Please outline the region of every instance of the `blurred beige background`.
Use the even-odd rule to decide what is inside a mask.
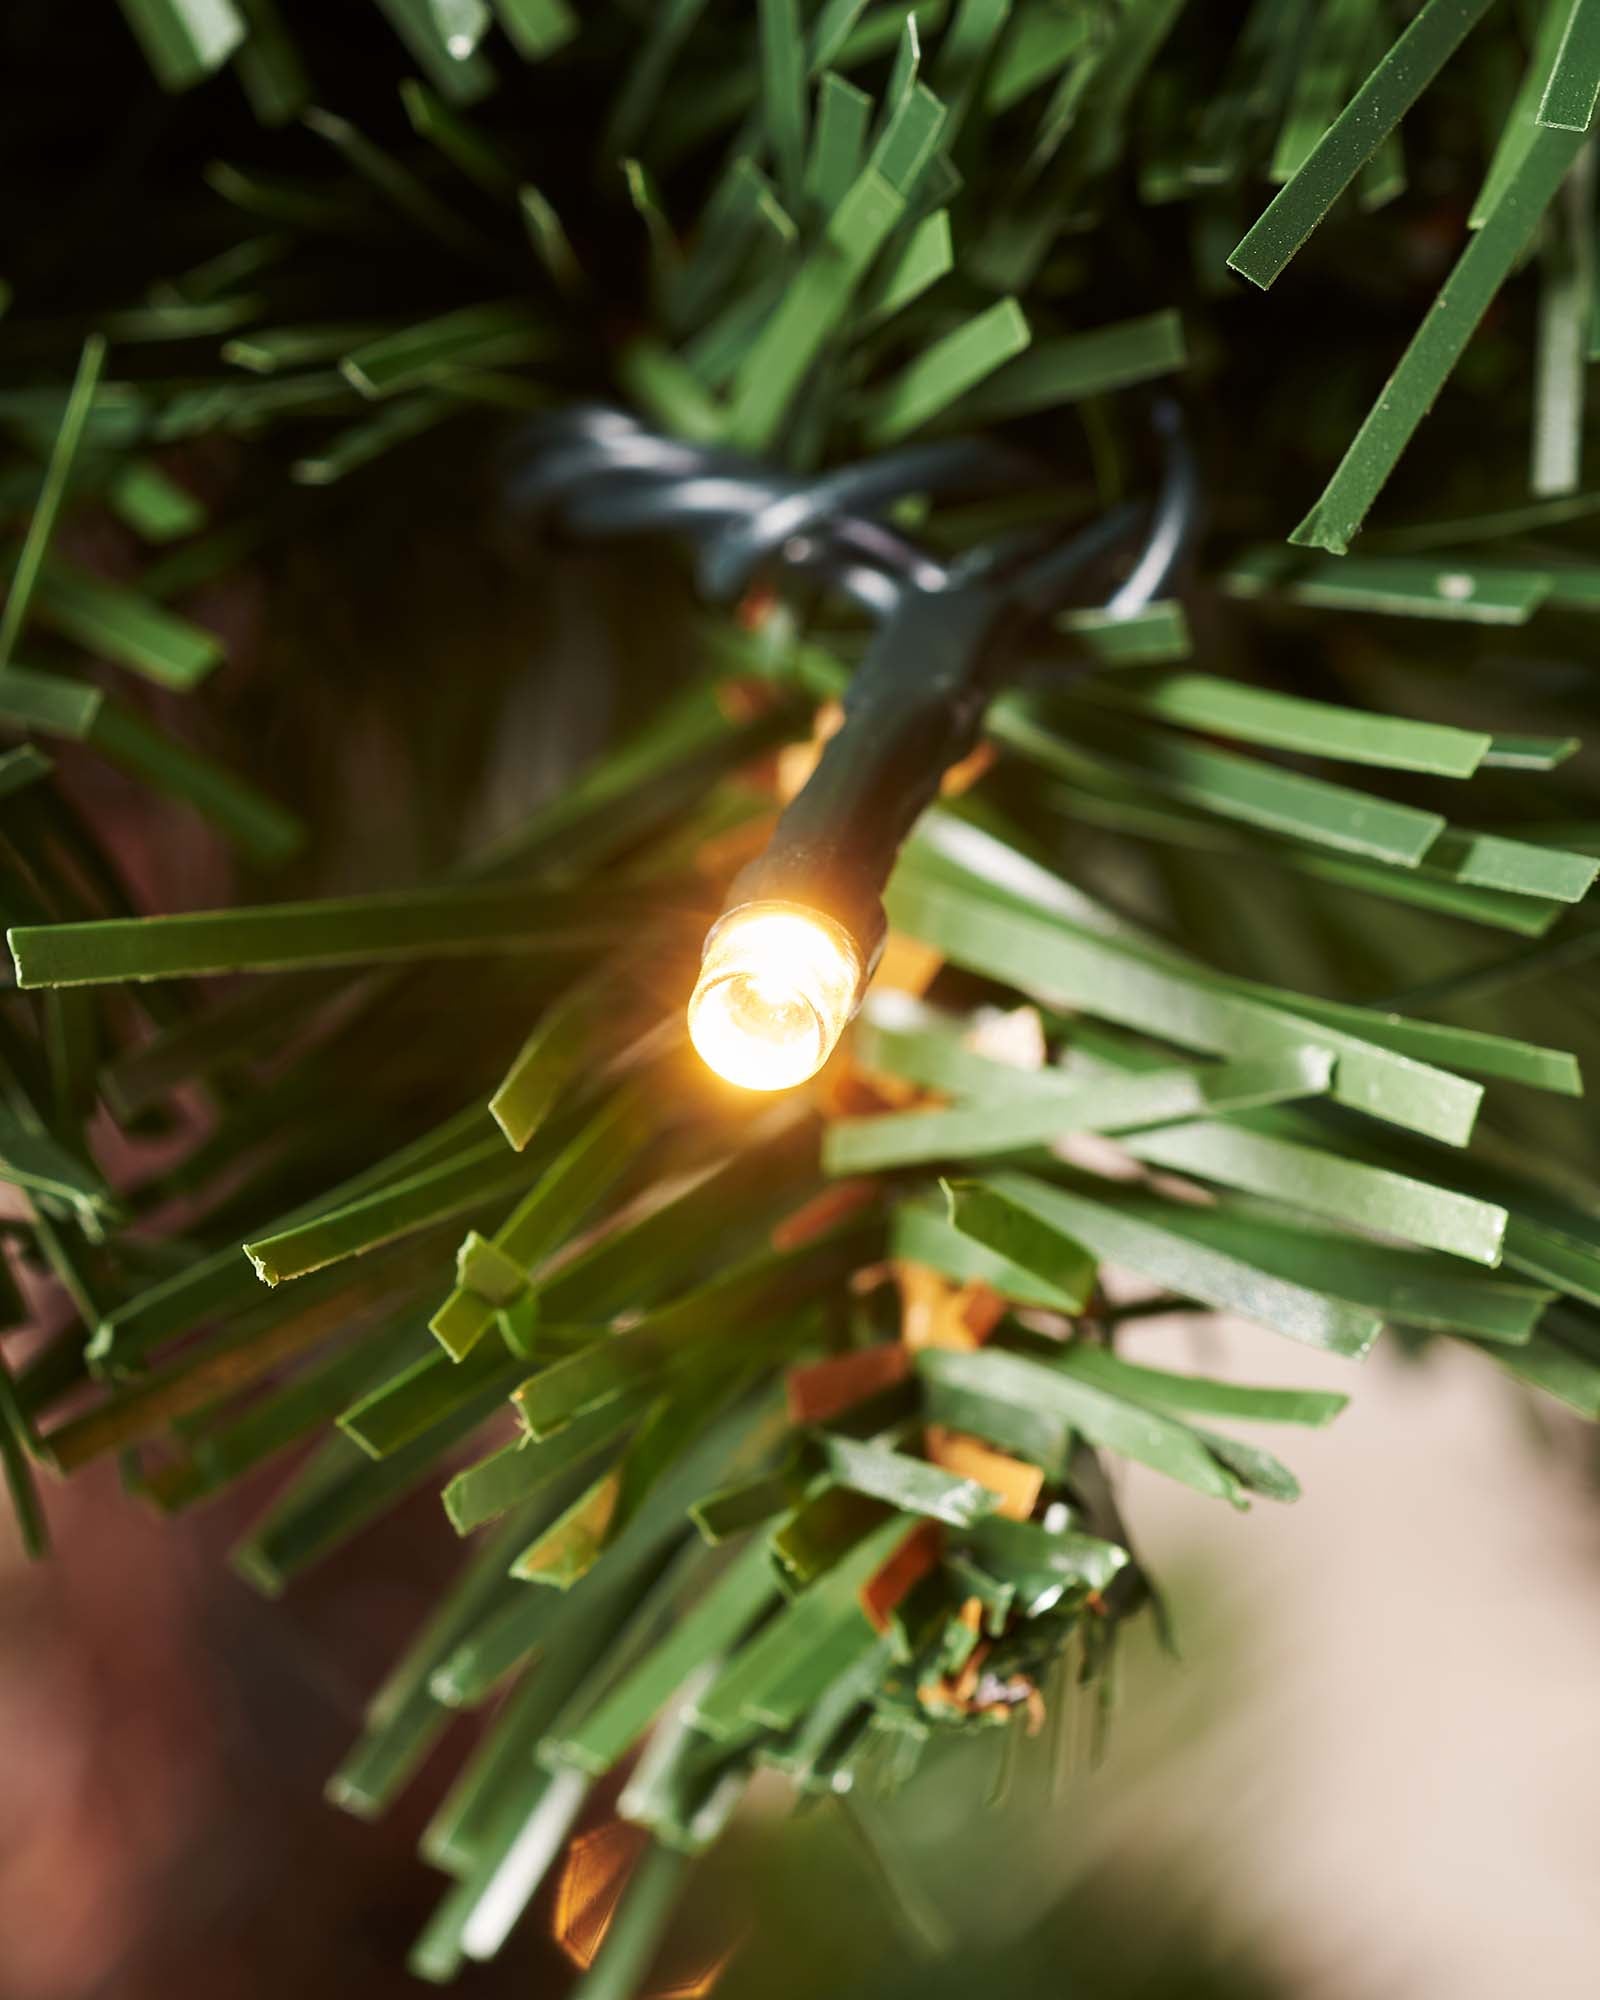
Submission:
[[[1147,1711],[1090,1785],[1100,1840],[1112,1845],[1177,1844],[1193,1869],[1212,1868],[1219,1920],[1264,1943],[1303,1996],[1386,1995],[1398,2000],[1588,2000],[1600,1987],[1600,1505],[1591,1432],[1547,1401],[1536,1406],[1488,1361],[1439,1340],[1420,1363],[1406,1363],[1383,1342],[1365,1364],[1340,1363],[1238,1322],[1214,1331],[1173,1323],[1129,1329],[1121,1348],[1130,1358],[1206,1367],[1242,1379],[1348,1388],[1353,1402],[1327,1431],[1255,1430],[1299,1474],[1305,1496],[1287,1509],[1259,1501],[1242,1519],[1134,1466],[1123,1485],[1128,1517],[1155,1572],[1183,1578],[1181,1641],[1194,1675],[1225,1674],[1216,1724],[1188,1746],[1181,1742],[1185,1671],[1140,1680]],[[1164,1719],[1178,1740],[1161,1766],[1123,1773]]]

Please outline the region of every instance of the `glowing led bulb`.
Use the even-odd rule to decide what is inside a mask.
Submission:
[[[861,977],[861,959],[849,934],[831,917],[782,901],[756,901],[739,906],[723,917],[707,940],[698,981],[688,1007],[689,1032],[697,1052],[711,1069],[732,1083],[754,1090],[781,1090],[804,1081],[824,1064],[855,1008]]]

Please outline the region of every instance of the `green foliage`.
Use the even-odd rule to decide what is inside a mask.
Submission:
[[[680,1878],[762,1764],[820,1796],[894,1781],[937,1728],[996,1728],[1072,1641],[1098,1666],[1149,1594],[1098,1456],[1131,1458],[1211,1499],[1294,1498],[1293,1473],[1212,1422],[1329,1422],[1344,1391],[1259,1388],[1147,1368],[1115,1350],[1132,1278],[1169,1306],[1228,1311],[1350,1363],[1383,1337],[1448,1340],[1591,1419],[1600,1415],[1600,1157],[1580,1099],[1597,865],[1581,657],[1600,598],[1596,495],[1580,491],[1591,314],[1596,8],[1425,0],[1389,47],[1375,5],[1256,5],[1236,36],[1180,0],[594,6],[389,0],[330,35],[310,6],[123,0],[154,73],[203,120],[232,69],[262,127],[200,124],[181,219],[65,279],[24,254],[0,337],[0,500],[9,588],[0,634],[0,880],[18,985],[0,1010],[0,1156],[10,1249],[71,1318],[0,1365],[0,1460],[29,1552],[45,1541],[34,1476],[119,1452],[134,1490],[176,1512],[318,1437],[234,1559],[271,1592],[425,1485],[475,1548],[378,1693],[330,1796],[363,1814],[389,1803],[460,1708],[511,1690],[423,1839],[452,1884],[415,1960],[437,1979],[498,1947],[600,1780],[649,1737],[622,1798],[654,1843],[585,1992],[621,1993],[647,1964]],[[113,764],[263,870],[326,848],[325,799],[281,803],[184,716],[227,712],[236,643],[208,591],[249,588],[338,520],[428,488],[450,449],[575,395],[631,398],[662,426],[811,466],[937,431],[1007,426],[1062,467],[1046,499],[916,507],[914,529],[944,552],[1097,514],[1144,478],[1140,385],[1174,383],[1193,402],[1215,522],[1184,596],[1126,621],[1064,614],[987,718],[993,770],[923,820],[890,885],[891,922],[943,962],[927,1006],[871,1005],[853,1059],[912,1108],[829,1118],[827,1097],[752,1108],[696,1069],[677,1023],[729,848],[765,809],[759,762],[848,681],[860,627],[785,610],[740,624],[669,601],[697,667],[554,795],[487,843],[444,787],[405,802],[446,837],[374,888],[304,872],[217,910],[147,915],[110,821],[83,806]],[[981,1348],[928,1347],[884,1394],[796,1427],[771,1393],[783,1369],[883,1346],[885,1298],[855,1281],[889,1256],[995,1288],[1005,1317]],[[1031,1520],[1002,1519],[989,1489],[923,1455],[930,1422],[1029,1460],[1045,1481]],[[422,697],[426,735],[464,704],[500,730],[506,697],[463,645]],[[874,1632],[857,1591],[932,1521],[938,1556]],[[1016,1068],[975,1045],[996,1006],[1038,1010],[1043,1066]],[[799,1241],[781,1227],[839,1177],[873,1176],[866,1205]],[[294,727],[321,689],[299,661],[275,695]],[[991,1701],[940,1700],[982,1645]],[[338,686],[340,726],[362,733],[356,689]]]

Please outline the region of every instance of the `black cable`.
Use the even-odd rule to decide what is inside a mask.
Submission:
[[[867,612],[878,628],[844,698],[845,725],[826,743],[811,778],[786,808],[766,852],[735,884],[728,906],[765,899],[805,904],[844,925],[869,971],[884,934],[880,895],[899,847],[949,768],[975,746],[988,700],[1005,679],[1026,630],[1070,602],[1084,602],[1089,581],[1121,554],[1125,574],[1101,603],[1113,617],[1133,617],[1170,584],[1195,529],[1199,488],[1179,409],[1166,400],[1154,404],[1151,421],[1163,457],[1155,495],[1120,506],[1068,536],[1051,529],[995,538],[947,564],[883,518],[894,502],[911,495],[1042,490],[1052,484],[1049,467],[996,441],[972,437],[920,444],[815,475],[797,475],[731,451],[663,436],[622,410],[583,405],[538,420],[519,437],[508,485],[511,502],[586,538],[668,533],[689,543],[700,588],[712,601],[731,602],[768,570],[803,575]]]

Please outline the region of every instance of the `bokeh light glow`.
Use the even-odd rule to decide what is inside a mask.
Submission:
[[[690,1038],[705,1064],[727,1081],[751,1090],[783,1090],[803,1082],[826,1062],[854,1010],[861,981],[861,960],[848,933],[831,918],[793,903],[762,900],[737,907],[721,920],[709,937],[688,1012]]]

